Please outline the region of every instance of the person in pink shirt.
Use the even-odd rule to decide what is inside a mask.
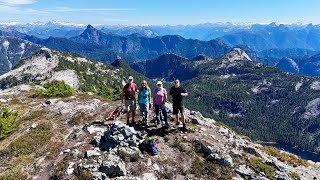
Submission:
[[[167,113],[165,108],[165,104],[167,100],[167,93],[166,89],[162,87],[162,83],[163,82],[159,81],[157,83],[157,88],[155,89],[153,99],[156,116],[156,124],[160,124],[160,117],[159,119],[160,110],[161,110],[165,122],[165,126],[168,127],[169,127],[169,125],[167,119]]]

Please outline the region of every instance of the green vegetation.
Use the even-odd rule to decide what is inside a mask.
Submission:
[[[277,170],[273,167],[264,163],[263,161],[258,158],[254,158],[256,157],[252,158],[247,162],[247,165],[256,172],[264,172],[267,178],[272,179],[270,180],[275,180],[274,175],[274,174],[276,171]]]
[[[119,153],[118,154],[121,159],[126,162],[138,162],[140,158],[139,154],[140,153],[136,152],[132,154],[126,152],[122,150],[121,150],[117,152]]]
[[[219,121],[215,121],[213,124],[216,126],[227,127],[225,128],[232,129],[224,123]]]
[[[98,95],[103,96],[101,97],[105,97],[111,100],[116,101],[114,100],[119,100],[121,96],[121,93],[122,91],[120,87],[118,87],[115,89],[110,87],[102,86],[100,90],[98,91]]]
[[[203,165],[204,163],[201,161],[199,157],[196,157],[194,161],[192,162],[191,171],[192,174],[196,174],[194,175],[199,178],[201,177],[203,172],[202,173],[203,169],[202,171]]]
[[[289,172],[287,173],[289,177],[293,180],[300,180],[300,175],[298,173],[294,172]]]
[[[93,179],[93,177],[90,171],[91,170],[85,169],[81,169],[79,170],[78,170],[75,174],[78,179],[79,180],[89,180]]]
[[[172,172],[174,172],[172,168],[168,166],[165,166],[164,170],[159,174],[159,179],[166,179],[173,180],[174,178],[174,173]]]
[[[27,115],[22,118],[22,119],[24,122],[27,121],[33,120],[39,117],[40,117],[45,114],[45,111],[41,110],[43,111],[37,111],[29,112],[31,113]]]
[[[170,148],[171,147],[175,148],[182,152],[186,152],[187,151],[186,146],[184,143],[177,139],[172,143],[174,144],[170,144]]]
[[[205,161],[201,161],[199,157],[197,155],[192,163],[190,171],[193,175],[194,173],[196,177],[200,178],[203,176],[209,177],[209,180],[212,176],[213,177],[220,179],[231,179],[233,176],[233,171],[234,171],[231,167],[223,166],[219,166],[219,165],[214,163],[214,162]]]
[[[49,179],[62,179],[65,174],[65,171],[69,162],[70,161],[72,160],[72,156],[66,156],[62,159],[64,160],[62,160],[56,165],[51,178]]]
[[[15,98],[11,100],[10,103],[15,104],[21,104],[21,101],[17,98]]]
[[[80,82],[80,92],[91,92],[111,100],[116,100],[120,99],[120,95],[122,91],[121,79],[116,78],[111,76],[113,73],[109,70],[113,70],[113,66],[106,64],[99,66],[97,63],[73,62],[66,60],[60,60],[58,67],[54,70],[59,71],[57,70],[71,69],[75,70]],[[86,73],[91,72],[93,73]]]
[[[33,97],[44,97],[48,98],[53,97],[67,97],[75,95],[75,91],[71,86],[67,85],[64,81],[54,80],[52,81],[47,83],[42,86],[46,89],[42,90],[37,90],[30,96]]]
[[[146,163],[140,162],[136,165],[131,167],[132,169],[131,168],[132,175],[138,177],[136,176],[141,176],[146,172],[148,171],[148,166],[147,168]]]
[[[284,162],[286,162],[296,167],[301,165],[307,167],[309,166],[309,163],[307,161],[300,158],[292,154],[284,153],[286,152],[280,152],[277,148],[269,146],[264,146],[262,149],[268,153],[268,154],[277,158],[281,161]]]
[[[17,111],[15,111],[8,107],[3,105],[0,105],[0,140],[3,139],[8,136],[17,129],[20,123],[20,122],[17,118],[18,114]]]
[[[298,147],[302,150],[307,150],[317,152],[320,145],[320,136],[318,132],[320,128],[320,116],[304,120],[304,114],[307,109],[305,108],[309,102],[319,97],[319,91],[310,89],[312,82],[316,81],[320,81],[319,77],[308,77],[288,74],[276,68],[260,65],[250,62],[228,68],[217,68],[223,63],[219,59],[198,65],[195,71],[199,73],[193,78],[182,83],[186,90],[190,92],[188,97],[186,97],[186,106],[191,109],[196,111],[200,111],[204,116],[219,120],[236,131],[236,132],[249,137],[254,140],[269,141],[275,142],[282,144]],[[295,87],[298,82],[302,82],[300,89],[296,92]],[[227,78],[222,78],[222,76],[235,74]]]
[[[28,176],[19,169],[15,168],[11,169],[10,169],[6,171],[1,175],[0,174],[0,179],[3,180],[26,180]]]
[[[39,152],[39,149],[46,145],[49,142],[52,135],[51,128],[52,130],[52,125],[50,124],[46,124],[42,123],[37,126],[37,127],[26,134],[21,136],[13,141],[8,147],[8,151],[13,155],[17,157],[21,155],[26,155],[31,154],[37,152]]]

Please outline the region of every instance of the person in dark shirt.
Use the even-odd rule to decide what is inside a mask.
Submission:
[[[173,110],[173,114],[177,115],[176,116],[177,124],[178,126],[180,124],[179,119],[179,112],[181,117],[181,121],[183,124],[183,129],[186,130],[185,118],[184,113],[184,105],[183,100],[185,96],[188,96],[188,94],[186,90],[182,87],[181,88],[179,79],[175,79],[174,81],[174,85],[170,90],[170,95],[172,96]]]

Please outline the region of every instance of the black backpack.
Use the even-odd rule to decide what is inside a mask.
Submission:
[[[148,143],[148,153],[152,156],[158,155],[159,154],[159,150],[158,145],[156,141],[152,139],[153,140],[149,140]]]
[[[145,152],[146,152],[152,156],[158,155],[159,154],[159,150],[158,145],[156,141],[152,139],[153,140],[149,140],[145,141],[139,145],[139,147],[140,151],[144,153]]]

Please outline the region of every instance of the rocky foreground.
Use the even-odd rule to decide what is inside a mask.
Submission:
[[[130,127],[125,125],[124,114],[114,121],[103,122],[106,113],[110,112],[119,104],[100,97],[86,94],[79,94],[71,97],[51,99],[29,97],[30,93],[39,86],[20,85],[0,92],[1,105],[10,107],[18,112],[18,117],[21,121],[18,129],[9,136],[0,141],[0,179],[40,179],[188,179],[320,179],[320,164],[309,161],[304,161],[293,155],[270,148],[264,147],[251,141],[247,138],[237,134],[221,123],[212,119],[205,118],[198,112],[186,111],[189,129],[187,133],[182,132],[170,122],[172,128],[164,129],[161,125],[155,126],[151,123],[148,128],[140,126]],[[161,152],[156,156],[152,156],[142,149],[140,144],[149,139],[155,139]]]

